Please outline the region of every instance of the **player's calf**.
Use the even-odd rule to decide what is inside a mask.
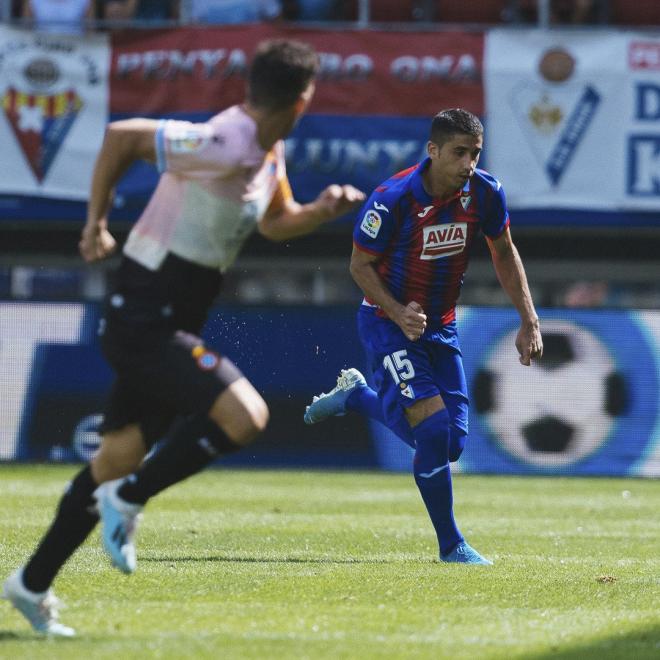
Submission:
[[[103,526],[102,535],[104,548],[114,565],[128,575],[135,571],[137,562],[134,538],[143,507],[149,499],[171,486],[202,470],[219,457],[240,449],[240,445],[235,442],[204,414],[199,414],[185,421],[176,427],[162,445],[136,472],[120,481],[107,482],[97,489],[98,506]]]
[[[456,462],[460,458],[465,446],[467,438],[467,433],[453,426],[450,426],[448,449],[448,460],[451,462]]]

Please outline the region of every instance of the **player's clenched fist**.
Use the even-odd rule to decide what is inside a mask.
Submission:
[[[541,358],[543,354],[543,344],[539,325],[538,321],[530,323],[522,323],[519,331],[517,335],[515,344],[519,354],[519,360],[522,365],[526,366],[530,366],[532,360]]]
[[[99,225],[90,226],[86,225],[83,230],[79,244],[79,249],[82,256],[86,262],[91,262],[103,259],[113,253],[116,248],[116,242],[114,238],[106,228]]]
[[[348,212],[358,204],[362,203],[365,198],[365,194],[360,190],[350,185],[344,185],[332,184],[323,190],[318,197],[317,202],[321,208],[334,218]]]
[[[425,331],[427,324],[427,317],[422,307],[416,301],[412,301],[405,306],[401,308],[401,312],[395,321],[399,326],[407,338],[412,341],[417,341]]]

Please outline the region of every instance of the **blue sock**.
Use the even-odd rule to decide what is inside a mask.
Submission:
[[[382,408],[376,392],[368,386],[364,387],[357,387],[348,397],[345,404],[346,410],[354,411],[371,418],[384,423]]]
[[[376,392],[368,386],[366,387],[356,388],[348,397],[345,404],[346,410],[353,411],[368,417],[385,425],[394,433],[407,444],[414,449],[415,443],[410,426],[403,416],[401,421],[393,424],[385,421],[381,403]]]
[[[414,472],[415,480],[437,535],[441,554],[446,556],[463,538],[455,522],[453,514],[453,498],[451,476],[448,458],[449,432],[449,416],[446,409],[442,409],[429,417],[411,430],[416,442],[416,451],[414,461]]]

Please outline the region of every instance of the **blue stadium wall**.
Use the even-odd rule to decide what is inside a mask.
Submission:
[[[660,476],[660,312],[541,310],[546,350],[544,362],[527,369],[519,365],[513,343],[517,326],[517,315],[510,309],[460,308],[460,331],[471,402],[469,441],[456,469],[478,473]],[[412,451],[380,425],[350,414],[310,428],[302,423],[302,412],[313,394],[331,387],[341,367],[365,365],[356,333],[353,307],[229,307],[215,308],[205,334],[208,344],[233,359],[267,399],[271,409],[271,424],[260,440],[227,462],[232,465],[331,468],[376,468],[409,471]],[[96,428],[112,375],[95,343],[99,306],[79,303],[0,302],[0,459],[27,461],[79,461],[88,458],[97,441]]]

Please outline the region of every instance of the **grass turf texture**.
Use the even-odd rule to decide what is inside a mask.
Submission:
[[[660,481],[484,477],[460,475],[455,478],[456,514],[469,541],[497,564],[491,568],[438,564],[435,538],[411,476],[394,474],[211,470],[173,488],[149,504],[138,538],[139,571],[130,577],[109,568],[96,531],[62,571],[54,588],[68,606],[61,619],[78,630],[74,640],[42,640],[6,601],[0,601],[0,658],[313,658],[580,658],[660,658]],[[0,569],[3,578],[28,556],[51,516],[64,484],[78,468],[57,466],[1,466]]]

